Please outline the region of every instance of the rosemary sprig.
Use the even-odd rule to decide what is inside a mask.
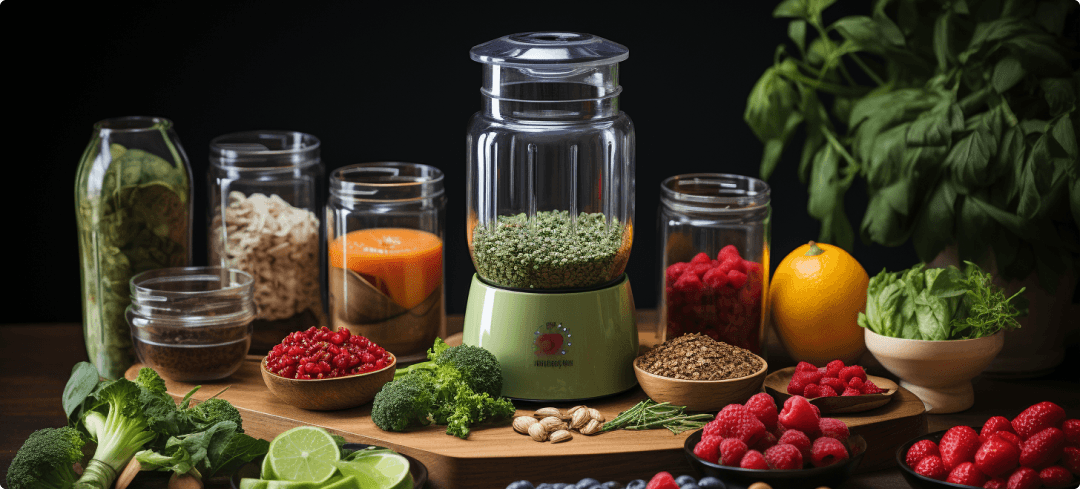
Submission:
[[[650,399],[646,399],[620,414],[613,419],[604,424],[601,431],[609,431],[617,429],[638,430],[665,428],[675,434],[700,428],[714,417],[709,414],[685,414],[686,406],[674,406],[667,402],[658,403]]]

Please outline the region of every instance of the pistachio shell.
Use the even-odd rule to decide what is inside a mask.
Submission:
[[[571,440],[573,437],[570,431],[564,430],[557,430],[550,435],[551,443],[557,443]]]
[[[551,407],[546,407],[538,410],[534,413],[534,417],[538,419],[542,419],[546,417],[555,417],[561,419],[566,419],[566,415],[562,411],[557,408]]]
[[[535,423],[528,428],[528,433],[534,441],[542,442],[547,440],[548,436],[548,432],[541,423]]]
[[[513,424],[513,428],[518,432],[522,434],[529,434],[529,428],[533,425],[539,423],[536,419],[530,416],[519,416],[514,419]]]

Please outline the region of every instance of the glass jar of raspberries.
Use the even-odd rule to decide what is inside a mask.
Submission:
[[[663,287],[661,287],[659,340],[663,341],[687,333],[700,333],[763,356],[765,303],[768,287],[770,215],[770,190],[767,184],[755,178],[728,174],[701,173],[674,176],[662,181],[659,226]]]

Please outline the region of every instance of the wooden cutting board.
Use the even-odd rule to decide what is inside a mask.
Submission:
[[[513,431],[508,421],[474,428],[467,441],[445,434],[445,427],[431,426],[406,433],[384,432],[370,421],[370,404],[354,409],[330,412],[307,411],[280,402],[263,384],[259,367],[260,357],[249,356],[237,373],[221,381],[204,383],[193,398],[199,402],[228,387],[221,397],[233,403],[241,412],[246,433],[269,440],[285,430],[301,425],[320,426],[353,442],[380,445],[414,457],[426,465],[429,471],[429,488],[452,488],[503,487],[515,480],[526,479],[536,482],[575,482],[585,477],[625,482],[640,478],[647,480],[658,471],[665,470],[677,475],[693,472],[683,452],[683,443],[691,432],[675,435],[666,430],[632,431],[621,430],[589,437],[576,433],[571,441],[558,444],[539,443]],[[902,388],[887,406],[854,415],[836,416],[868,441],[869,447],[859,472],[870,471],[893,466],[895,447],[914,437],[926,433],[927,426],[922,401]],[[647,397],[638,387],[628,392],[591,403],[609,419]],[[194,385],[166,380],[168,392],[180,400]],[[518,402],[518,415],[530,414],[543,405]],[[126,374],[129,379],[135,379],[140,365],[135,365]],[[554,403],[554,407],[567,408],[572,406]]]

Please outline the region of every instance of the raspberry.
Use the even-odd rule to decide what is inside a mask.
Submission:
[[[1080,447],[1080,420],[1076,419],[1069,419],[1064,421],[1061,428],[1065,435],[1067,444],[1073,446]]]
[[[779,422],[789,429],[796,429],[804,432],[809,436],[814,434],[817,430],[820,419],[818,412],[814,410],[813,406],[803,397],[799,396],[793,396],[786,401],[783,409],[780,413],[778,417]]]
[[[857,396],[862,395],[862,391],[861,393],[858,389],[851,387],[846,387],[840,395],[843,396]]]
[[[909,449],[905,458],[905,462],[909,467],[913,468],[924,458],[931,455],[940,457],[940,453],[937,444],[930,440],[920,440],[912,445]]]
[[[972,462],[964,462],[951,470],[945,482],[976,487],[981,487],[986,481],[986,475],[981,473]]]
[[[942,460],[946,468],[950,470],[965,462],[972,462],[979,447],[979,442],[977,433],[971,428],[967,426],[955,426],[947,431],[939,443],[939,448]]]
[[[770,432],[766,432],[766,434],[759,439],[751,448],[763,452],[770,448],[778,443],[778,439],[775,435]]]
[[[935,455],[929,455],[920,460],[913,469],[915,473],[930,478],[943,481],[949,473],[940,457]]]
[[[805,389],[808,384],[803,381],[798,381],[793,377],[789,383],[786,389],[787,393],[791,395],[805,395]]]
[[[1042,469],[1039,473],[1039,478],[1044,486],[1051,487],[1064,487],[1070,484],[1073,478],[1071,473],[1063,467],[1055,465]]]
[[[834,397],[838,396],[837,391],[826,385],[820,385],[820,397]],[[827,378],[822,380],[828,380]]]
[[[982,427],[979,433],[980,439],[983,442],[987,442],[993,434],[1001,431],[1005,431],[1011,433],[1015,433],[1009,420],[1002,416],[994,416],[987,420]]]
[[[873,381],[868,380],[864,380],[861,390],[863,394],[878,394],[886,392],[877,386],[872,382]]]
[[[768,470],[770,467],[765,457],[761,452],[754,450],[748,450],[739,463],[739,468],[758,470]]]
[[[1053,427],[1049,427],[1033,435],[1023,442],[1019,460],[1020,465],[1038,470],[1048,467],[1062,457],[1065,439],[1063,431]]]
[[[749,448],[745,443],[738,439],[734,438],[727,438],[719,446],[719,464],[733,467],[737,467],[739,463]]]
[[[990,479],[983,485],[983,489],[1007,489],[1007,480],[1001,477],[995,477]]]
[[[679,489],[678,485],[671,474],[667,472],[660,472],[655,475],[652,478],[646,485],[646,489]]]
[[[844,381],[837,378],[832,378],[827,376],[827,373],[826,376],[822,378],[819,385],[827,386],[837,393],[841,393],[845,390],[847,386]]]
[[[866,374],[864,370],[861,366],[850,366],[842,368],[839,374],[839,378],[845,383],[849,382],[851,378],[861,378],[864,382],[867,381]]]
[[[975,466],[983,473],[989,476],[994,477],[1009,473],[1018,465],[1020,454],[1020,450],[1014,445],[1006,441],[999,437],[995,436],[981,445],[975,455],[974,460]]]
[[[776,429],[778,418],[778,412],[775,402],[771,396],[763,392],[754,395],[750,399],[746,401],[745,406],[755,417],[764,424],[767,430],[772,431]]]
[[[732,270],[728,272],[729,284],[736,289],[743,287],[747,280],[747,276],[745,273],[738,270]]]
[[[1067,417],[1063,408],[1051,402],[1042,402],[1031,406],[1023,411],[1015,418],[1011,422],[1014,431],[1021,439],[1025,440],[1039,432],[1051,427],[1060,427]]]
[[[665,276],[667,285],[673,285],[689,266],[689,263],[683,262],[679,262],[671,265],[665,270]]]
[[[794,446],[800,450],[804,460],[810,460],[812,443],[808,436],[803,432],[796,430],[786,430],[778,440],[777,444],[788,444]]]
[[[708,270],[702,277],[702,280],[706,286],[712,289],[719,289],[728,284],[729,280],[727,274],[716,268]]]
[[[701,252],[696,255],[688,262],[692,265],[701,264],[711,265],[712,259],[707,253]]]
[[[736,246],[732,245],[727,245],[720,250],[717,256],[717,260],[722,262],[727,260],[736,259],[741,259],[740,254]]]
[[[688,302],[695,303],[700,301],[702,296],[703,283],[697,274],[692,273],[692,269],[682,274],[674,284],[673,287],[678,293],[683,294]]]
[[[819,421],[819,429],[821,436],[833,438],[842,441],[846,440],[850,434],[848,428],[844,422],[833,418],[821,418]]]
[[[807,371],[817,371],[817,367],[810,363],[804,361],[800,361],[797,365],[795,369],[796,372]]]
[[[802,395],[809,399],[824,397],[823,388],[817,384],[808,384],[804,389]]]
[[[825,370],[824,376],[831,378],[840,378],[840,374],[845,365],[843,361],[838,359],[830,362],[826,365]]]
[[[720,435],[724,438],[738,438],[749,446],[756,444],[767,431],[763,423],[756,418],[745,406],[738,404],[729,404],[718,413],[716,419],[719,423],[721,428]]]
[[[853,377],[847,382],[847,387],[853,388],[858,390],[861,392],[863,388],[864,384],[864,380],[858,377]]]
[[[1075,475],[1080,476],[1080,448],[1068,446],[1064,448],[1064,449],[1061,461],[1063,466]]]
[[[840,462],[849,458],[849,454],[843,444],[837,439],[826,436],[822,436],[815,440],[811,448],[811,458],[810,462],[816,467],[822,467],[834,464]]]
[[[693,262],[686,273],[692,273],[703,279],[705,274],[709,271],[714,270],[714,268],[711,264],[705,263],[701,263],[693,264]]]
[[[713,463],[718,463],[719,457],[719,447],[721,439],[716,437],[708,438],[703,437],[695,446],[693,450],[694,455],[705,461]]]
[[[804,385],[815,384],[820,384],[820,382],[823,377],[823,372],[816,370],[812,371],[794,372],[791,382],[796,382]]]
[[[711,438],[717,438],[722,440],[721,430],[722,431],[718,413],[716,418],[712,421],[708,422],[705,426],[703,430],[702,439]],[[720,440],[718,440],[717,443],[718,445]]]
[[[1008,477],[1007,489],[1037,489],[1041,484],[1041,480],[1037,471],[1027,467],[1019,467]]]
[[[797,447],[786,444],[778,444],[768,449],[765,453],[765,458],[768,463],[770,469],[777,470],[797,470],[803,468],[803,461],[802,456]]]

